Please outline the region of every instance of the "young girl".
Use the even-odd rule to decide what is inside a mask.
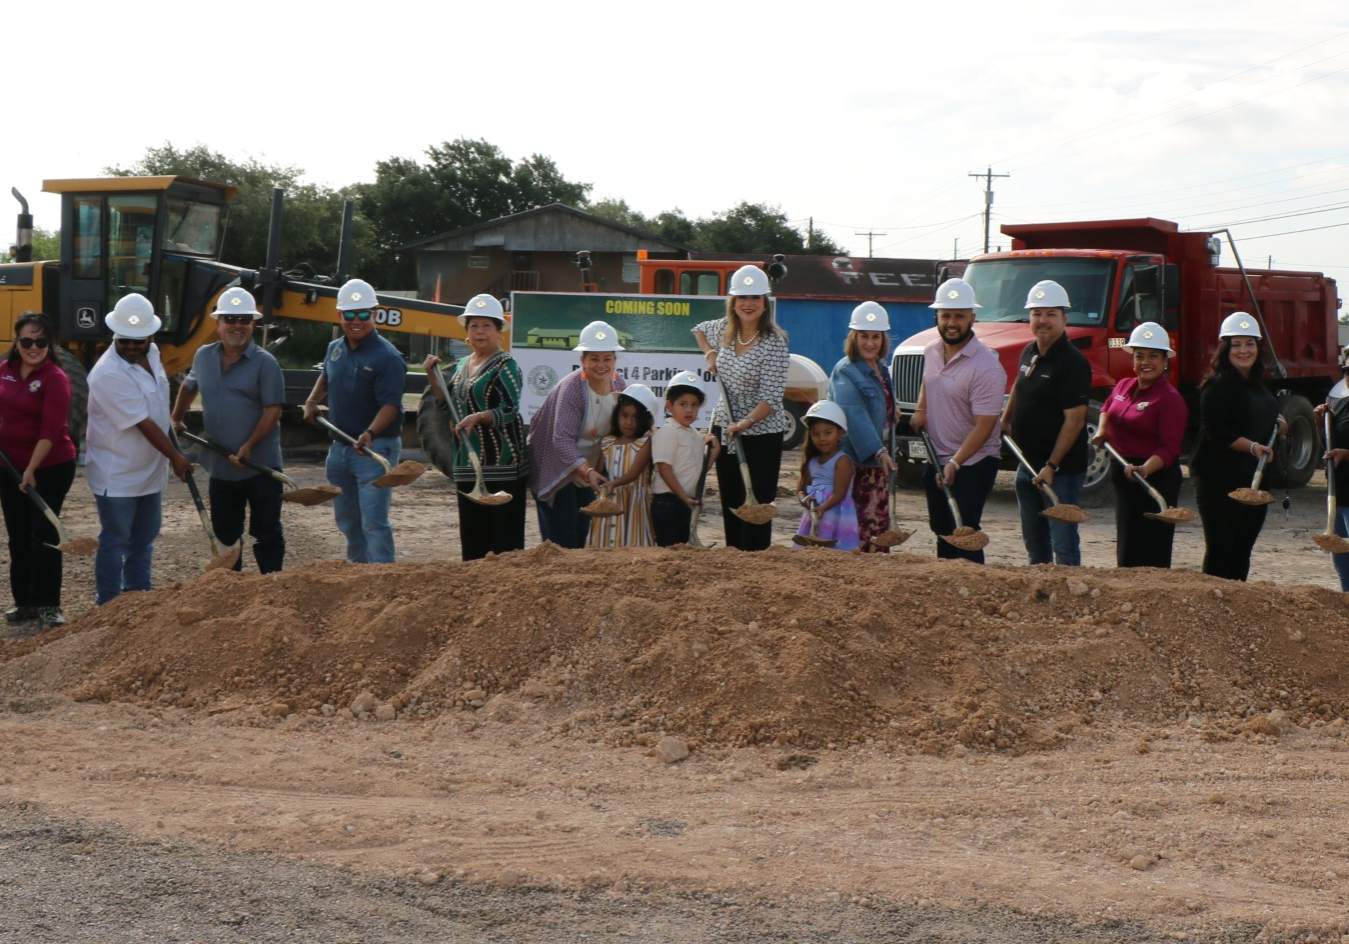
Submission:
[[[634,383],[627,386],[620,394],[612,416],[610,434],[601,439],[602,456],[600,466],[602,473],[609,478],[610,497],[623,507],[623,515],[593,518],[586,546],[594,548],[611,548],[629,546],[654,546],[650,512],[651,431],[654,424],[654,413],[659,401],[650,387]]]
[[[857,511],[852,497],[853,464],[840,447],[847,430],[846,417],[842,409],[832,401],[822,400],[812,405],[804,417],[809,431],[797,491],[807,509],[797,533],[804,537],[811,534],[812,522],[811,507],[818,513],[819,523],[815,536],[821,539],[838,541],[833,547],[838,550],[853,550],[859,547]]]

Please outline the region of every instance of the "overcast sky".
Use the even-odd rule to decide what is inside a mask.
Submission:
[[[308,179],[334,187],[373,179],[376,161],[395,155],[422,160],[427,146],[460,137],[483,138],[517,159],[536,152],[553,158],[567,178],[592,183],[594,198],[620,197],[647,215],[677,207],[693,218],[725,210],[743,200],[777,205],[804,230],[809,219],[856,255],[866,255],[871,230],[876,256],[963,257],[982,247],[983,171],[1011,176],[994,180],[993,244],[999,223],[1152,216],[1175,220],[1186,229],[1232,228],[1246,264],[1320,270],[1349,283],[1349,5],[1319,0],[1096,4],[1106,12],[1083,14],[1081,3],[843,4],[536,2],[427,5],[287,2],[173,5],[154,12],[79,0],[54,9],[31,3],[7,5],[0,45],[11,79],[0,183],[26,193],[43,228],[57,227],[57,201],[39,194],[43,178],[97,176],[106,166],[130,164],[152,144],[205,145],[228,156],[302,167]]]

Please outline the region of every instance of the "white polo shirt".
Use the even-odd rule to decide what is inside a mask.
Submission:
[[[151,343],[147,360],[153,374],[141,366],[131,364],[119,356],[114,343],[100,358],[89,374],[89,406],[85,474],[91,491],[96,495],[112,497],[137,497],[163,491],[168,482],[169,466],[167,458],[155,448],[137,427],[139,422],[150,418],[167,433],[170,427],[169,383],[161,363],[158,346]]]

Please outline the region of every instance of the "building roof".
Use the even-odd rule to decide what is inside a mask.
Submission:
[[[471,251],[484,248],[499,247],[515,251],[543,251],[574,252],[582,249],[601,252],[633,252],[639,249],[667,252],[672,250],[685,251],[687,247],[659,236],[602,218],[567,205],[555,203],[482,222],[397,247],[397,251]]]

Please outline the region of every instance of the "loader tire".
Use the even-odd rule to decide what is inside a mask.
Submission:
[[[53,345],[52,350],[58,364],[68,377],[71,388],[71,398],[68,416],[69,435],[78,452],[82,452],[87,426],[89,389],[87,372],[84,367],[70,351],[62,347]]]

